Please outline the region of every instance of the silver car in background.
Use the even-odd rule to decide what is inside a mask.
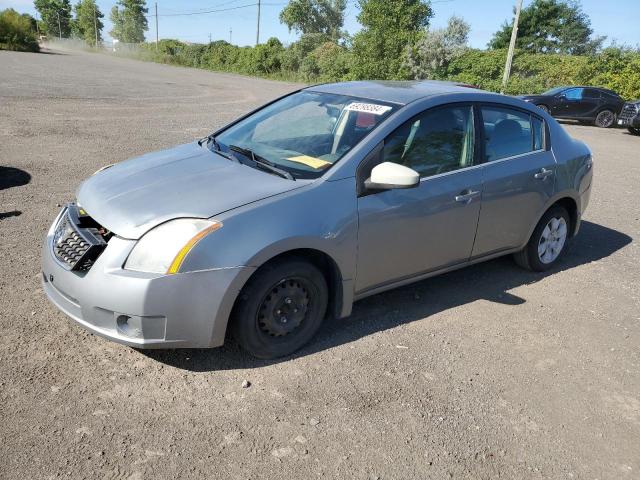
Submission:
[[[592,178],[592,155],[585,143],[572,139],[550,115],[518,99],[439,82],[349,82],[308,87],[272,102],[199,141],[126,161],[98,171],[78,188],[76,201],[65,206],[53,223],[43,244],[43,289],[54,304],[81,325],[112,340],[138,348],[220,347],[229,328],[240,345],[256,357],[269,358],[290,354],[310,340],[326,316],[347,317],[357,299],[501,255],[513,254],[518,264],[538,272],[555,266],[571,237],[576,235],[589,198]]]

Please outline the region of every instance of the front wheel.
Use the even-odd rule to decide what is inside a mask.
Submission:
[[[628,127],[628,130],[631,134],[636,135],[640,135],[640,128]]]
[[[268,359],[289,355],[303,346],[314,336],[321,324],[326,312],[328,300],[328,288],[323,274],[313,265],[301,259],[293,258],[262,266],[254,275],[243,289],[235,306],[231,320],[231,331],[237,342],[249,353],[258,358]]]
[[[614,112],[610,110],[604,110],[599,112],[595,120],[595,125],[601,128],[608,128],[612,126],[615,122],[616,116]]]
[[[546,113],[550,113],[550,111],[549,107],[543,104],[539,104],[541,105],[537,105],[539,109],[540,109]]]
[[[553,267],[558,261],[565,249],[569,234],[570,219],[566,209],[560,206],[556,206],[549,209],[541,219],[537,225],[529,241],[524,249],[513,256],[517,264],[525,268],[534,271],[544,271]]]

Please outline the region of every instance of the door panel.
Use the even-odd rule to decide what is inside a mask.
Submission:
[[[472,250],[480,209],[480,194],[466,200],[459,198],[462,193],[481,192],[482,177],[482,167],[473,167],[422,179],[419,186],[413,189],[390,190],[358,198],[359,224],[358,247],[358,259],[356,291],[360,292],[371,287],[468,260]]]
[[[551,151],[539,151],[483,165],[483,184],[482,207],[480,214],[477,234],[472,256],[479,256],[505,249],[517,248],[526,243],[528,234],[554,191],[554,179],[556,167],[555,160]]]
[[[579,116],[580,108],[580,102],[582,102],[582,97],[584,90],[583,88],[571,88],[562,92],[563,97],[561,97],[563,109],[562,107],[561,111],[562,115],[566,117],[574,117]]]
[[[582,100],[579,106],[577,116],[580,117],[586,117],[595,118],[603,102],[599,91],[593,89],[585,88],[583,93]]]

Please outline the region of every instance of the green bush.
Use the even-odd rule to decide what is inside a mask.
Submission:
[[[26,14],[22,15],[12,9],[7,9],[0,12],[0,49],[22,51],[39,52],[39,47],[36,39],[35,30],[35,21],[30,15]]]
[[[609,48],[604,50],[601,54],[590,57],[588,62],[580,69],[577,75],[578,81],[580,83],[604,86],[618,92],[623,98],[632,99],[636,99],[640,98],[640,52],[635,50],[620,48]]]
[[[517,51],[515,55],[510,78],[505,94],[540,93],[553,87],[567,85],[589,85],[609,88],[617,92],[624,98],[629,99],[640,98],[640,52],[632,50],[613,48],[593,56],[585,56],[554,54],[534,54]],[[470,50],[458,58],[452,61],[445,76],[446,79],[469,83],[491,91],[499,91],[501,87],[502,77],[506,55],[506,50]]]
[[[348,47],[339,45],[323,34],[308,34],[286,47],[275,37],[256,47],[239,47],[224,41],[218,41],[207,44],[188,44],[175,40],[160,40],[157,52],[154,43],[143,44],[143,58],[148,60],[206,69],[313,83],[350,80],[358,78],[361,72],[356,68],[356,54]],[[505,94],[540,93],[552,87],[564,85],[591,85],[609,88],[618,92],[626,99],[640,98],[640,51],[621,48],[610,48],[595,56],[584,56],[557,54],[534,54],[516,50],[510,79]],[[450,62],[447,68],[436,73],[439,80],[450,80],[473,84],[490,91],[500,91],[506,54],[506,50],[485,50],[469,49]],[[400,71],[395,78],[401,79]]]

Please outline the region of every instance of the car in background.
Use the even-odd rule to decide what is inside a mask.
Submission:
[[[640,135],[640,99],[632,102],[626,102],[618,118],[618,125],[627,128],[630,133],[636,135]]]
[[[312,86],[281,97],[200,140],[113,165],[94,174],[79,187],[76,201],[65,206],[50,227],[42,249],[42,284],[51,301],[79,324],[114,341],[141,348],[212,347],[222,345],[228,328],[242,348],[261,359],[291,354],[311,339],[326,316],[347,317],[355,301],[398,286],[511,253],[518,264],[536,272],[556,267],[569,241],[577,232],[591,193],[592,155],[587,145],[573,138],[547,113],[518,99],[439,82],[350,82]]]
[[[575,86],[565,86],[551,89],[539,95],[525,95],[517,97],[527,102],[535,105],[556,118],[577,120],[583,123],[594,124],[599,127],[608,128],[615,125],[617,116],[624,104],[624,100],[615,92],[606,88]]]

